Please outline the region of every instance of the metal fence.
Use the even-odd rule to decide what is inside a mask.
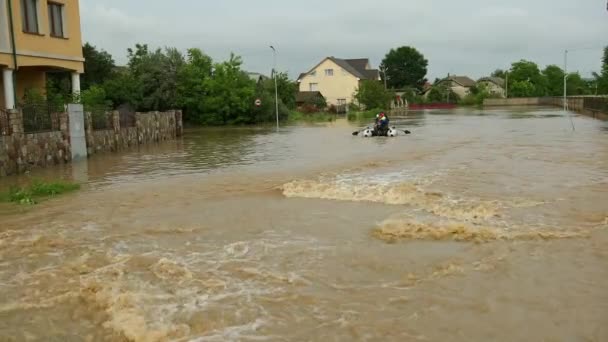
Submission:
[[[10,135],[11,133],[11,129],[9,123],[8,115],[8,111],[1,109],[0,110],[0,135]]]
[[[584,99],[584,108],[588,110],[604,113],[608,113],[608,97],[587,97],[585,98]]]
[[[28,103],[22,105],[23,121],[24,133],[33,133],[53,131],[57,131],[60,129],[59,124],[59,115],[57,114],[64,110],[62,106],[46,102],[40,103]]]
[[[126,105],[122,105],[117,109],[119,113],[120,125],[121,128],[135,127],[136,125],[135,112],[130,106]]]
[[[83,111],[90,113],[91,115],[90,117],[92,122],[92,126],[93,130],[106,130],[114,128],[111,121],[110,109],[106,106],[86,106]]]

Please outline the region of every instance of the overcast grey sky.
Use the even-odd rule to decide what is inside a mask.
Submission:
[[[500,67],[505,68],[512,62],[524,58],[536,61],[543,66],[549,64],[563,65],[563,49],[591,48],[572,52],[569,59],[572,67],[585,75],[600,68],[601,48],[608,44],[608,13],[605,0],[383,0],[359,2],[352,0],[171,0],[81,0],[83,39],[111,53],[119,64],[125,63],[127,48],[139,42],[155,47],[173,46],[183,50],[192,47],[200,48],[216,60],[226,59],[232,51],[244,57],[246,70],[268,73],[272,66],[272,52],[268,46],[273,44],[279,51],[279,69],[288,71],[292,78],[312,67],[325,56],[348,58],[369,57],[376,68],[389,48],[410,44],[420,50],[429,61],[429,78],[442,77],[448,73],[481,77]]]

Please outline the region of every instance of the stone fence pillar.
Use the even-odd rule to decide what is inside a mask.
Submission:
[[[59,125],[59,130],[61,131],[63,139],[68,142],[70,141],[69,122],[69,116],[67,112],[62,112],[57,114],[58,115]]]
[[[112,126],[115,133],[119,133],[121,128],[120,121],[120,115],[119,111],[112,111],[110,115]]]
[[[13,135],[23,135],[24,133],[23,118],[23,114],[21,110],[13,109],[9,109],[8,112],[8,118],[9,126],[11,129]]]

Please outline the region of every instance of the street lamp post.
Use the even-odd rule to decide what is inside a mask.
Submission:
[[[508,94],[509,88],[508,89],[509,83],[508,84],[509,78],[509,73],[508,69],[505,73],[505,98],[509,99],[508,98]]]
[[[276,50],[273,45],[269,47],[273,50],[273,61],[274,59],[273,65],[273,69],[272,73],[274,78],[275,86],[275,97],[276,115],[276,119],[277,131],[279,131],[279,113],[278,94],[277,73],[276,74],[277,54]]]
[[[568,59],[568,50],[564,50],[564,83],[563,102],[564,111],[565,113],[568,109],[567,100],[567,80],[568,74],[567,70],[568,64],[567,57]]]

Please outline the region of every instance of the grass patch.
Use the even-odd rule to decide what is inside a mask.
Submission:
[[[312,113],[308,114],[297,111],[291,111],[289,115],[289,121],[292,122],[331,122],[337,119],[335,114],[323,112],[316,113]]]
[[[52,182],[34,181],[32,184],[26,187],[11,187],[8,192],[0,194],[0,201],[28,205],[33,205],[46,198],[53,197],[66,193],[72,192],[80,189],[80,185],[73,183],[61,181]]]

